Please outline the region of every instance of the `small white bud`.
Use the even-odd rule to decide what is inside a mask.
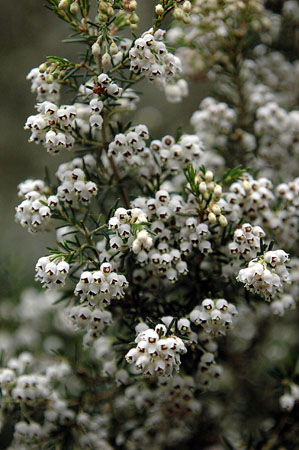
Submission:
[[[141,250],[141,242],[137,239],[136,238],[133,242],[132,247],[132,251],[136,254],[140,252]]]
[[[191,3],[190,1],[186,1],[184,2],[182,7],[184,12],[186,13],[190,13],[191,11],[192,5],[191,7]]]
[[[246,193],[249,194],[251,192],[251,188],[250,183],[246,180],[244,181],[243,182],[243,187]]]
[[[148,236],[146,240],[143,245],[145,245],[143,246],[147,249],[150,249],[153,245],[153,241],[152,237]]]
[[[201,182],[199,185],[199,190],[201,194],[202,192],[202,194],[207,192],[207,186],[205,182]]]
[[[111,65],[111,58],[109,54],[109,52],[108,54],[107,52],[103,55],[102,60],[103,67],[107,67]]]
[[[222,187],[219,185],[215,185],[214,190],[214,196],[218,198],[220,198],[222,193]]]
[[[212,212],[211,211],[208,215],[208,219],[211,224],[215,224],[217,220],[216,215]]]
[[[39,67],[39,71],[40,73],[44,73],[47,69],[47,64],[45,63],[41,64]]]
[[[93,56],[99,56],[101,53],[101,49],[99,44],[97,43],[99,42],[95,42],[92,46],[92,48],[91,46]]]
[[[213,204],[211,208],[213,213],[217,215],[220,215],[221,213],[221,209],[218,204]]]
[[[130,11],[135,11],[137,8],[137,1],[135,0],[131,0],[129,4],[129,7]]]
[[[219,224],[223,227],[226,227],[228,223],[228,222],[225,216],[224,215],[220,215],[218,219],[219,220]]]
[[[58,3],[58,8],[62,10],[66,10],[68,8],[68,4],[69,4],[68,0],[60,0],[59,5]]]
[[[118,46],[113,42],[110,46],[109,50],[111,55],[116,55],[118,52]]]
[[[281,396],[279,400],[280,404],[280,405],[283,410],[290,411],[293,409],[295,402],[295,401],[294,397],[288,394],[283,394],[285,395]]]
[[[79,11],[79,6],[77,2],[73,2],[70,6],[70,10],[71,14],[76,15]]]
[[[184,15],[184,13],[182,9],[183,8],[176,7],[173,12],[173,15],[175,19],[179,20],[183,19]]]
[[[211,171],[207,171],[205,175],[205,178],[208,183],[209,183],[213,180],[214,176],[213,172]]]
[[[164,9],[162,5],[161,4],[158,4],[157,6],[156,4],[155,11],[157,15],[162,15],[164,13]]]

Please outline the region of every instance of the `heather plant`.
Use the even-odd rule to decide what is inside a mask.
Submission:
[[[243,1],[221,0],[162,0],[153,5],[152,27],[144,31],[138,28],[144,5],[134,0],[48,0],[48,7],[72,29],[67,42],[81,45],[77,62],[60,56],[50,56],[27,76],[36,99],[36,111],[24,124],[31,142],[39,145],[33,151],[65,156],[55,174],[47,173],[45,179],[28,179],[17,186],[21,202],[16,208],[16,220],[31,233],[52,232],[55,243],[36,261],[36,280],[44,289],[26,289],[15,299],[12,294],[0,304],[3,350],[0,373],[2,449],[183,449],[272,449],[295,448],[298,437],[299,363],[296,331],[299,261],[295,254],[298,237],[299,177],[295,174],[299,148],[299,95],[296,29],[299,11],[296,1],[285,1],[278,10],[262,0]],[[206,83],[207,95],[199,101],[198,110],[191,113],[189,133],[177,125],[173,136],[165,129],[162,136],[153,136],[147,124],[136,122],[140,94],[137,83],[144,78],[177,109],[188,95],[189,83]]]

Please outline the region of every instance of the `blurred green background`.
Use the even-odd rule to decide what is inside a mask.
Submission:
[[[30,82],[25,79],[30,69],[42,63],[49,54],[75,59],[81,47],[60,43],[70,32],[68,26],[45,7],[45,0],[24,0],[19,2],[8,1],[2,2],[1,47],[1,67],[0,78],[2,97],[0,104],[1,114],[1,157],[0,198],[2,234],[1,241],[1,260],[5,265],[8,258],[18,262],[17,269],[23,277],[34,277],[34,266],[38,257],[46,254],[46,246],[54,243],[54,233],[31,235],[19,225],[14,222],[14,208],[21,202],[17,195],[17,184],[28,178],[44,178],[45,166],[49,167],[51,174],[54,174],[58,164],[73,156],[68,154],[55,157],[48,155],[42,146],[28,143],[29,132],[22,129],[27,117],[34,113],[35,96],[30,91]],[[163,94],[147,82],[138,84],[138,89],[144,92],[137,113],[133,119],[134,123],[146,123],[150,128],[151,134],[155,137],[173,133],[181,125],[190,130],[188,123],[190,115],[198,106],[204,89],[203,85],[192,88],[189,97],[181,104],[170,104],[166,102]],[[137,11],[141,20],[139,28],[140,33],[151,26],[152,12],[157,0],[141,0]],[[91,0],[95,5],[97,0]]]

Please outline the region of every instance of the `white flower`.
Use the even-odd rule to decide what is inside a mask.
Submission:
[[[150,81],[160,88],[165,88],[166,97],[169,101],[176,102],[181,101],[182,97],[186,96],[188,91],[187,83],[183,80],[177,80],[182,70],[180,59],[169,52],[163,42],[161,42],[165,33],[163,30],[157,30],[153,35],[153,30],[151,29],[143,33],[141,37],[136,39],[133,46],[129,52],[129,56],[131,63],[130,69],[136,73],[143,72]]]
[[[67,275],[69,271],[69,265],[65,260],[59,261],[55,260],[51,261],[50,255],[46,257],[43,257],[39,259],[37,263],[35,268],[36,272],[36,279],[40,281],[43,285],[43,287],[50,288],[60,287],[64,285],[66,280]]]
[[[137,335],[135,341],[137,343],[137,347],[129,350],[125,357],[128,363],[135,363],[136,369],[146,375],[158,374],[164,376],[172,376],[174,370],[178,371],[180,363],[180,354],[186,353],[187,350],[182,340],[174,335],[166,336],[166,328],[164,324],[158,324],[154,330],[148,328]]]
[[[231,329],[233,322],[234,318],[238,313],[236,307],[232,304],[228,302],[224,299],[218,299],[214,300],[210,299],[204,299],[202,304],[195,307],[193,311],[189,314],[190,320],[196,324],[202,326],[206,333],[220,336],[225,335],[227,330]]]
[[[284,282],[289,282],[290,279],[289,274],[284,264],[288,257],[288,255],[282,250],[278,250],[276,251],[268,251],[263,255],[249,262],[248,267],[240,270],[238,275],[237,280],[245,284],[245,288],[264,297],[267,300],[271,299],[274,295],[282,290]]]
[[[283,410],[290,411],[292,410],[295,404],[295,399],[292,395],[288,394],[284,394],[284,395],[279,398],[280,405]]]
[[[128,285],[126,278],[124,276],[120,276],[115,272],[111,272],[111,265],[108,263],[103,263],[101,266],[99,271],[92,272],[86,271],[81,274],[80,279],[75,288],[75,294],[80,296],[80,302],[87,302],[92,305],[103,304],[109,304],[112,298],[121,299],[124,295],[124,290]]]

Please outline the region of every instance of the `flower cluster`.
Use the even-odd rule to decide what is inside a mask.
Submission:
[[[150,148],[158,159],[160,165],[163,169],[163,171],[168,170],[173,175],[179,174],[181,170],[185,168],[189,162],[193,162],[195,167],[199,169],[201,157],[203,154],[203,145],[200,139],[195,135],[184,135],[176,142],[173,136],[167,135],[160,140],[155,139],[150,143]]]
[[[45,73],[41,72],[39,68],[34,68],[30,70],[27,76],[27,80],[31,80],[31,91],[37,95],[37,101],[41,102],[46,101],[52,102],[56,104],[59,102],[60,94],[60,85],[58,81],[50,78]]]
[[[259,0],[255,0],[249,3],[243,0],[236,3],[229,0],[224,0],[205,1],[197,0],[192,3],[191,16],[187,22],[187,27],[174,26],[167,32],[167,37],[171,44],[178,48],[177,54],[185,64],[183,64],[183,71],[191,77],[196,78],[200,76],[206,69],[210,69],[208,73],[213,81],[218,74],[219,70],[219,66],[224,66],[226,70],[232,72],[232,63],[229,54],[230,47],[228,38],[232,33],[238,39],[250,29],[254,32],[264,29],[269,29],[272,22],[265,17],[265,13]],[[238,37],[235,28],[237,23],[244,23],[244,28]],[[246,17],[250,16],[252,20],[246,23]]]
[[[121,299],[124,295],[124,290],[128,285],[128,283],[125,276],[112,271],[112,267],[110,263],[102,263],[99,270],[91,272],[85,271],[81,273],[80,279],[75,288],[75,295],[80,295],[80,302],[83,303],[94,306],[100,304],[105,305],[110,304],[112,298]]]
[[[298,208],[299,208],[299,177],[298,177],[288,183],[282,183],[277,186],[276,190],[278,195],[284,200],[286,205],[290,207],[292,214],[296,213]]]
[[[98,101],[98,96],[104,99],[107,97],[120,97],[123,91],[107,74],[101,73],[97,78],[97,82],[94,84],[92,92],[89,87],[86,93],[93,96],[93,100],[91,100],[90,105],[92,109],[93,113],[99,114],[101,112],[103,105],[102,103]],[[94,95],[92,94],[96,94],[96,98]]]
[[[163,40],[166,31],[159,29],[155,32],[151,29],[142,34],[141,37],[135,40],[134,45],[129,52],[129,55],[131,63],[130,69],[135,73],[143,72],[148,79],[160,88],[166,88],[165,92],[168,98],[174,102],[179,101],[188,93],[186,83],[181,80],[176,86],[176,78],[181,74],[181,64],[180,59],[175,56],[167,50]]]
[[[201,404],[194,396],[194,391],[196,387],[194,379],[189,376],[182,376],[177,374],[171,378],[160,377],[159,384],[162,389],[160,389],[161,403],[164,402],[163,407],[161,404],[161,416],[162,411],[168,415],[176,417],[177,416],[184,417],[185,420],[188,420],[188,416],[192,416],[192,413],[201,411]]]
[[[299,88],[297,79],[298,69],[298,61],[291,62],[287,60],[283,53],[276,51],[271,51],[268,46],[261,44],[254,48],[254,52],[255,58],[244,61],[242,69],[242,75],[246,80],[245,89],[252,95],[248,95],[248,99],[250,103],[256,103],[256,106],[261,106],[269,102],[275,101],[284,106],[293,106],[294,100],[289,92],[297,93]],[[264,88],[264,98],[257,95],[258,91],[262,94],[261,90]]]
[[[220,365],[216,364],[215,357],[214,353],[206,352],[201,356],[200,361],[198,365],[196,379],[197,377],[198,382],[203,389],[207,389],[211,388],[215,379],[219,379],[223,373],[223,369]]]
[[[40,180],[27,180],[19,186],[20,190],[20,196],[24,196],[24,199],[16,208],[15,218],[22,226],[27,228],[29,232],[34,233],[47,230],[49,229],[51,222],[51,210],[49,206],[51,206],[47,198],[44,193],[45,189],[43,182]]]
[[[191,376],[185,376],[177,374],[170,378],[159,377],[154,389],[143,379],[133,385],[126,387],[123,395],[116,398],[114,402],[115,409],[123,409],[122,421],[118,430],[116,439],[119,444],[126,445],[127,440],[133,441],[133,448],[136,449],[142,446],[148,447],[154,444],[163,449],[166,445],[174,446],[181,443],[187,438],[189,426],[195,423],[195,419],[199,416],[202,410],[203,406],[197,395],[197,384]],[[137,420],[145,411],[147,411],[146,417],[141,422]],[[126,426],[128,422],[132,425],[128,431]]]
[[[144,251],[139,252],[137,259],[142,269],[134,269],[133,276],[136,283],[145,283],[152,287],[157,285],[157,277],[172,283],[176,282],[180,275],[187,275],[188,271],[188,267],[186,262],[182,260],[182,256],[179,250],[174,248],[172,249],[165,243],[161,242],[157,247],[157,249],[152,249],[148,254]]]
[[[271,302],[270,307],[271,311],[276,315],[283,316],[287,310],[294,309],[296,308],[296,304],[295,300],[293,296],[289,294],[283,294],[280,299],[275,299],[275,300]]]
[[[200,439],[202,449],[221,447],[226,438],[235,448],[266,447],[273,441],[279,447],[293,448],[289,437],[296,425],[293,414],[288,417],[287,437],[281,421],[282,412],[275,411],[272,429],[261,421],[263,414],[272,409],[272,394],[278,381],[267,375],[272,368],[283,375],[285,363],[296,360],[296,315],[286,311],[295,309],[298,296],[299,259],[292,259],[288,269],[289,254],[294,253],[298,227],[299,185],[294,159],[299,153],[298,63],[295,59],[295,9],[289,1],[276,14],[275,2],[219,0],[157,0],[150,30],[137,34],[137,0],[100,0],[93,5],[93,18],[88,18],[89,1],[52,0],[50,8],[74,30],[68,41],[79,42],[85,49],[77,61],[53,56],[28,75],[37,98],[37,114],[29,117],[24,128],[31,130],[30,141],[43,144],[52,155],[64,148],[74,148],[78,156],[59,165],[54,184],[47,172],[45,181],[29,179],[19,185],[20,204],[15,218],[32,232],[46,229],[57,221],[55,244],[36,264],[36,277],[47,290],[26,290],[18,301],[13,294],[0,303],[0,320],[4,326],[0,333],[0,366],[0,442],[2,422],[10,438],[9,450],[66,447],[76,450],[121,448],[129,450],[196,447]],[[137,83],[147,79],[165,92],[168,102],[180,102],[187,94],[188,86],[182,75],[205,84],[206,94],[191,118],[190,134],[185,134],[184,104],[179,121],[171,119],[173,111],[166,109],[172,130],[162,129],[163,104],[156,113],[154,104],[136,113]],[[291,411],[299,397],[292,363],[281,380],[284,390],[280,402],[282,409]],[[167,47],[162,26],[169,13],[175,19],[166,38],[173,47]],[[247,382],[250,378],[255,418],[246,407]],[[23,352],[26,348],[39,355],[36,364],[31,356]],[[269,390],[261,389],[260,379],[269,383]],[[279,35],[286,37],[283,47],[276,42]],[[260,296],[272,303],[252,301]],[[61,106],[59,88],[67,104]],[[54,359],[53,352],[63,358],[63,363]],[[250,434],[242,426],[249,420]],[[63,294],[55,288],[66,285]],[[14,283],[5,283],[5,292]]]
[[[274,195],[272,191],[272,182],[267,178],[263,177],[256,179],[246,174],[243,179],[233,183],[231,185],[228,193],[225,193],[226,207],[226,214],[231,221],[237,222],[242,218],[249,221],[255,225],[263,224],[263,217],[266,212],[269,211],[270,207],[274,200]]]
[[[26,122],[25,129],[31,130],[31,134],[29,142],[42,143],[50,154],[58,154],[61,150],[63,148],[69,149],[73,147],[75,140],[71,133],[76,115],[76,109],[74,105],[64,105],[59,107],[48,101],[37,104],[37,109],[40,114],[29,116]]]
[[[229,243],[228,247],[229,251],[229,254],[238,258],[243,258],[247,260],[255,258],[260,248],[260,239],[265,237],[265,233],[263,229],[259,226],[253,226],[249,223],[245,223],[236,229],[233,236],[233,242]]]
[[[194,308],[194,309],[190,314],[190,320],[197,325],[201,325],[206,333],[211,334],[218,336],[225,335],[227,330],[229,330],[232,326],[234,317],[238,314],[236,307],[231,303],[224,299],[204,299],[201,304]]]
[[[152,236],[153,246],[150,250],[145,246],[138,246],[137,260],[151,278],[157,276],[175,283],[180,273],[185,275],[188,271],[187,263],[181,258],[190,256],[194,250],[198,249],[202,254],[207,255],[212,252],[212,244],[208,239],[211,234],[208,223],[214,226],[217,222],[224,227],[228,224],[221,208],[225,208],[225,203],[222,199],[222,189],[220,185],[213,181],[214,175],[211,171],[206,171],[205,174],[199,175],[198,188],[199,192],[195,202],[194,195],[190,193],[186,202],[182,195],[171,195],[165,188],[157,191],[154,198],[138,197],[132,202],[134,206],[142,209],[151,222],[150,231],[155,234]],[[135,271],[136,279],[144,280],[148,276],[140,271]],[[201,207],[200,217],[196,209],[198,203]]]
[[[135,341],[138,345],[134,348],[130,349],[126,356],[127,362],[131,364],[134,363],[136,370],[146,375],[152,375],[157,374],[165,376],[172,376],[174,370],[179,371],[180,362],[180,355],[186,353],[187,350],[182,339],[174,335],[167,335],[167,327],[163,324],[159,324],[153,329],[149,328],[137,334]]]
[[[236,114],[234,110],[228,107],[226,103],[218,101],[211,97],[206,97],[199,105],[200,109],[198,111],[194,112],[191,118],[191,124],[194,128],[196,133],[208,148],[214,148],[212,147],[222,148],[227,144],[227,137],[230,133],[236,120]]]
[[[91,200],[91,198],[97,194],[97,186],[94,182],[86,180],[86,176],[83,170],[79,168],[76,168],[72,170],[66,170],[63,174],[60,169],[59,177],[61,182],[57,190],[57,198],[61,201],[67,206],[71,206],[73,208],[79,208],[80,204],[87,205]],[[52,201],[55,199],[53,197]]]
[[[124,164],[129,166],[138,167],[146,164],[146,160],[149,158],[150,154],[149,150],[146,146],[145,141],[149,138],[149,133],[147,127],[141,124],[132,128],[125,133],[120,133],[115,135],[114,140],[109,144],[108,155],[111,155],[115,157],[115,161],[120,165]]]
[[[35,191],[39,192],[40,193],[46,193],[48,190],[48,188],[43,180],[37,179],[28,179],[18,185],[18,195],[19,197],[23,197],[30,192]]]
[[[73,437],[79,444],[80,448],[87,446],[97,449],[104,448],[111,448],[105,440],[107,436],[104,417],[97,415],[91,415],[83,409],[77,413],[66,396],[62,396],[61,392],[66,392],[66,378],[68,382],[70,388],[70,377],[72,373],[69,365],[63,362],[58,363],[54,361],[40,363],[28,352],[20,354],[17,358],[11,358],[7,363],[7,367],[0,370],[1,407],[5,409],[8,404],[12,407],[17,408],[26,413],[26,419],[18,420],[14,426],[14,433],[10,448],[14,449],[21,448],[38,448],[41,442],[49,446],[53,440],[53,435],[63,428],[68,429],[68,433],[74,433]],[[77,390],[75,385],[71,380],[72,390]]]
[[[152,222],[150,226],[150,231],[154,234],[151,238],[154,244],[153,248],[149,250],[146,246],[138,247],[137,261],[144,267],[151,278],[157,276],[170,281],[175,282],[180,274],[186,274],[188,270],[186,262],[182,260],[182,253],[189,254],[191,247],[191,243],[185,244],[181,241],[181,249],[176,248],[175,240],[179,240],[179,236],[173,235],[166,225],[176,212],[181,211],[183,204],[183,200],[181,196],[170,196],[167,191],[162,189],[156,192],[155,198],[137,198],[133,203],[137,206],[141,207],[146,213]],[[145,273],[139,271],[135,272],[136,280],[140,277],[142,279],[147,277]]]
[[[110,230],[116,233],[114,234],[110,234],[110,247],[117,250],[122,247],[130,247],[134,253],[138,253],[143,248],[149,249],[153,245],[152,239],[147,231],[146,232],[145,225],[149,222],[146,214],[142,209],[138,208],[127,209],[123,208],[118,208],[110,219],[108,225]]]
[[[56,172],[56,177],[61,181],[64,177],[64,173],[73,171],[75,169],[79,169],[88,171],[88,173],[93,174],[95,174],[97,170],[96,167],[96,159],[91,154],[87,154],[80,158],[75,158],[72,160],[62,164],[60,164]]]
[[[102,309],[98,307],[91,307],[87,304],[83,304],[71,308],[68,314],[68,318],[70,322],[72,327],[74,327],[76,331],[85,331],[83,342],[84,346],[91,346],[99,336],[103,333],[107,326],[112,323],[112,315],[110,311]]]
[[[64,260],[59,261],[55,260],[55,257],[47,256],[39,258],[35,268],[36,272],[35,278],[42,283],[44,288],[54,288],[63,286],[65,284],[66,278],[70,268],[69,264]]]
[[[288,254],[282,250],[277,250],[275,251],[268,251],[262,255],[250,261],[247,267],[240,270],[236,279],[244,284],[245,288],[252,292],[260,295],[266,299],[264,300],[269,300],[276,294],[282,291],[283,283],[290,281],[290,276],[285,264],[288,259]]]

